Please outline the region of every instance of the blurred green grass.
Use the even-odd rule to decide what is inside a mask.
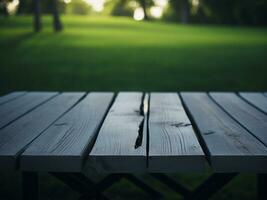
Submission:
[[[35,35],[32,31],[32,19],[27,16],[22,17],[11,17],[7,19],[0,18],[0,54],[1,58],[0,79],[0,93],[16,90],[110,90],[116,91],[125,90],[159,91],[198,90],[266,90],[267,86],[266,72],[267,62],[267,28],[227,27],[196,25],[190,25],[186,26],[174,24],[167,24],[159,22],[136,22],[127,18],[107,18],[79,16],[63,16],[64,32],[55,34],[52,30],[51,18],[47,16],[43,18],[44,31]]]
[[[0,18],[0,94],[15,90],[63,90],[67,91],[78,90],[110,90],[114,91],[125,90],[159,91],[200,90],[222,90],[226,91],[241,90],[252,90],[259,91],[267,89],[266,69],[267,65],[267,28],[262,28],[192,25],[165,24],[160,22],[136,22],[127,18],[112,18],[77,16],[62,16],[65,30],[61,33],[52,32],[51,18],[47,15],[43,19],[44,30],[40,33],[34,34],[32,30],[32,19],[28,16],[20,16],[20,17]],[[246,174],[238,177],[220,192],[213,199],[256,199],[255,175]],[[77,196],[65,186],[46,174],[42,174],[42,199],[72,199]],[[0,199],[17,199],[20,193],[15,191],[19,191],[20,174],[0,173]],[[126,181],[122,181],[110,189],[107,194],[115,199],[147,199],[146,195]],[[209,174],[209,172],[202,174],[177,174],[172,176],[192,187],[195,186]],[[143,179],[150,182],[153,187],[164,193],[167,199],[179,199],[179,196],[173,193],[156,181],[144,174]]]

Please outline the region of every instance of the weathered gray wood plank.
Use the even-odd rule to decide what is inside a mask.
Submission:
[[[70,172],[81,172],[83,166],[84,158],[87,158],[88,154],[91,149],[105,114],[107,112],[113,96],[113,93],[90,93],[70,111],[58,120],[36,139],[32,143],[21,156],[21,170],[48,171],[53,172],[57,171],[61,172],[65,171]]]
[[[119,93],[102,126],[94,146],[89,156],[86,168],[88,170],[96,170],[102,172],[138,172],[145,171],[146,167],[146,136],[147,132],[143,128],[144,122],[144,118],[142,102],[143,97],[142,93],[128,92]]]
[[[240,96],[253,105],[259,109],[266,114],[267,114],[267,97],[262,93],[249,92],[249,93],[242,92],[238,94],[240,95]]]
[[[200,145],[189,120],[187,116],[177,93],[152,93],[150,99],[149,120],[149,172],[164,172],[191,171],[198,171],[204,169],[205,161],[205,156]]]
[[[267,136],[266,132],[267,128],[267,115],[263,113],[254,107],[250,105],[242,99],[235,94],[233,93],[210,93],[211,97],[228,113],[237,121],[244,127],[248,130],[264,144],[267,146]]]
[[[26,92],[22,92],[22,91],[20,92],[13,92],[8,94],[4,96],[1,96],[0,99],[0,105],[6,103],[22,96],[25,94],[26,94]]]
[[[21,97],[0,106],[0,129],[4,127],[26,113],[32,110],[44,102],[56,95],[58,93],[52,92],[29,92]]]
[[[59,95],[38,107],[29,113],[20,118],[13,123],[6,127],[0,130],[0,170],[11,170],[17,167],[16,162],[18,157],[30,142],[31,142],[38,136],[56,120],[77,102],[85,93],[64,93]]]
[[[212,101],[206,93],[181,93],[181,95],[185,105],[188,110],[199,133],[204,148],[209,158],[213,170],[217,172],[241,172],[245,171],[250,172],[267,172],[267,148],[258,140],[220,108],[217,104]]]

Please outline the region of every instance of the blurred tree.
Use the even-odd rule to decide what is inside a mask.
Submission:
[[[177,16],[177,21],[179,21],[184,24],[187,24],[189,22],[190,6],[189,1],[187,0],[170,0],[170,4],[173,8],[173,9],[175,12],[176,18]]]
[[[253,16],[256,13],[255,19],[253,20],[255,20],[257,24],[255,25],[265,25],[266,27],[267,23],[267,0],[256,0],[255,5],[255,9],[252,10],[254,10],[252,14]],[[248,17],[250,15],[249,13]]]
[[[149,18],[147,12],[148,1],[146,0],[139,0],[139,2],[144,12],[144,20],[148,20]]]
[[[121,16],[132,16],[135,8],[131,7],[130,4],[135,2],[138,8],[139,5],[143,10],[144,12],[144,20],[148,20],[149,19],[148,8],[155,4],[153,0],[115,0],[114,3],[115,4],[112,13],[112,15]]]
[[[0,14],[4,15],[6,18],[8,16],[7,3],[10,1],[8,0],[0,0]]]
[[[68,3],[69,10],[68,10],[70,14],[82,15],[86,15],[90,13],[91,9],[91,8],[85,1],[79,0],[76,0],[72,1],[69,5]]]
[[[62,28],[62,24],[60,20],[58,5],[58,0],[52,0],[52,6],[53,22],[53,26],[55,31],[61,31],[63,27]]]
[[[152,0],[139,0],[140,5],[143,9],[144,13],[144,20],[148,20],[149,18],[148,11],[147,11],[150,7],[154,5],[154,1]]]
[[[205,15],[207,18],[207,20],[213,23],[226,24],[238,24],[243,25],[241,24],[254,25],[267,25],[267,0],[225,0],[221,1],[217,0],[202,0],[201,2],[203,5]]]
[[[114,0],[114,6],[112,10],[111,14],[115,16],[132,16],[133,14],[133,10],[128,6],[129,0]]]
[[[33,12],[33,1],[35,0],[20,0],[20,2],[18,8],[17,14],[32,14]]]
[[[206,9],[205,7],[205,3],[204,5],[203,0],[191,0],[190,3],[191,3],[190,16],[190,22],[195,23],[207,23],[207,18],[205,14]],[[209,16],[209,13],[208,14]]]
[[[186,24],[190,22],[195,23],[205,23],[228,24],[253,25],[267,25],[267,0],[169,0],[169,5],[166,12],[164,14],[165,19],[179,21]],[[19,0],[19,6],[18,4],[17,14],[34,14],[34,30],[38,32],[42,28],[40,12],[53,15],[54,28],[57,32],[62,29],[62,25],[60,22],[60,18],[59,13],[63,12],[67,6],[70,14],[89,14],[91,7],[83,0],[72,0],[71,3],[67,4],[62,0]],[[112,0],[107,3],[109,10],[108,14],[124,16],[133,16],[134,10],[139,7],[142,7],[144,11],[144,18],[148,19],[150,14],[148,10],[153,4],[154,0]],[[8,7],[8,4],[15,0],[0,0],[0,14],[6,16],[10,14]]]
[[[61,31],[62,29],[62,25],[60,19],[58,5],[58,0],[48,0],[44,1],[38,0],[24,0],[19,9],[19,10],[21,14],[24,9],[24,12],[29,13],[27,12],[31,13],[31,11],[29,3],[31,2],[33,5],[33,17],[34,15],[33,24],[35,33],[40,31],[42,27],[41,20],[41,7],[44,8],[45,13],[51,13],[53,17],[53,27],[55,31]],[[28,6],[29,8],[26,7]]]
[[[34,30],[35,32],[39,32],[40,31],[42,27],[41,22],[41,0],[33,0],[33,8],[34,14],[33,12],[34,17],[33,22]]]

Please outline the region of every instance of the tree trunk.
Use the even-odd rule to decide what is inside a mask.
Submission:
[[[148,20],[150,18],[148,18],[146,6],[148,6],[146,4],[146,0],[141,0],[140,2],[142,9],[143,7],[144,15],[144,20]]]
[[[34,18],[33,27],[34,25],[34,30],[35,32],[39,32],[41,29],[41,0],[34,0],[33,2],[34,6],[33,4],[34,11],[33,9]]]
[[[189,22],[189,4],[188,0],[181,0],[181,23],[186,24]]]
[[[3,14],[4,17],[8,17],[9,13],[8,12],[7,5],[8,7],[8,1],[3,1],[3,2],[0,1],[1,4],[2,2],[2,8],[0,11],[0,14]]]
[[[53,0],[53,8],[52,10],[53,14],[52,12],[53,16],[53,26],[55,31],[61,31],[63,27],[62,26],[60,19],[58,8],[58,0]]]

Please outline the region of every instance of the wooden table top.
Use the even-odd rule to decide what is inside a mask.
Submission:
[[[116,94],[111,92],[14,92],[0,97],[0,170],[42,171],[57,172],[80,172],[84,170],[89,170],[105,173],[157,172],[162,173],[204,171],[207,166],[216,172],[244,172],[267,173],[267,94],[256,92],[182,92],[178,93],[170,92],[145,93],[141,92],[120,92]]]

